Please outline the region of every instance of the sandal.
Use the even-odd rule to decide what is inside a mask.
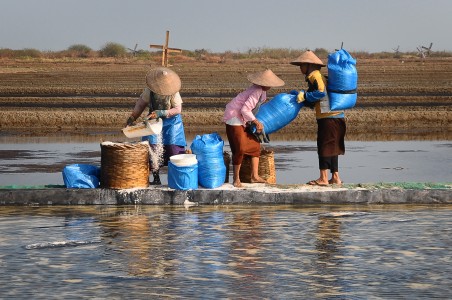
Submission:
[[[318,180],[312,180],[306,183],[309,185],[316,186],[328,186],[328,184],[320,183],[319,184]]]

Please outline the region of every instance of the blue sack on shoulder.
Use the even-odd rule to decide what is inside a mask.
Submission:
[[[358,78],[356,66],[356,61],[345,49],[341,49],[328,55],[328,79],[327,90],[331,111],[348,109],[355,106],[357,98],[357,84]]]
[[[297,94],[293,93],[281,93],[276,95],[269,101],[261,105],[257,114],[256,113],[256,118],[263,124],[265,133],[270,134],[275,132],[281,129],[287,125],[294,120],[297,116],[300,110],[303,106],[303,103],[297,103]]]

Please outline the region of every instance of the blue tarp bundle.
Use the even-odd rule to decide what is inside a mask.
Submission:
[[[92,165],[82,164],[74,164],[72,165],[65,166],[62,172],[63,178],[64,183],[67,188],[95,188],[99,187],[100,167]]]
[[[198,164],[194,164],[189,166],[177,166],[170,161],[168,163],[168,187],[178,190],[194,190],[198,188]]]
[[[297,93],[280,93],[275,96],[269,101],[261,105],[257,114],[256,113],[256,118],[263,124],[265,133],[270,134],[279,130],[287,125],[294,120],[297,116],[300,110],[303,106],[303,103],[297,103]]]
[[[223,154],[224,142],[218,133],[210,133],[212,134],[197,135],[193,141],[190,148],[191,148],[193,154],[195,154],[198,161],[198,169],[199,184],[206,188],[215,188],[220,186],[225,182],[226,168],[224,161]]]
[[[357,98],[357,84],[358,78],[356,66],[356,61],[345,49],[341,49],[328,55],[328,81],[327,90],[330,103],[330,107],[331,111],[348,109],[355,106]]]

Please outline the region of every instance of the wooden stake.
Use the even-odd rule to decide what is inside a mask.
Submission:
[[[174,48],[170,48],[168,47],[169,43],[169,31],[166,31],[166,38],[165,43],[164,45],[160,45],[150,44],[150,48],[153,48],[162,49],[162,66],[167,67],[168,67],[169,53],[172,52],[182,52],[182,49]]]

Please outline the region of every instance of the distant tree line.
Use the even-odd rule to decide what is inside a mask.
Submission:
[[[121,58],[126,58],[149,59],[161,57],[161,52],[156,51],[136,50],[132,50],[118,43],[110,42],[104,45],[101,49],[96,51],[85,45],[81,44],[75,44],[62,51],[42,51],[31,48],[16,50],[5,48],[0,48],[0,58],[12,58],[16,59],[39,58],[96,58],[100,57]],[[255,59],[291,59],[298,56],[307,49],[274,48],[264,47],[251,48],[243,52],[226,51],[221,53],[217,52],[212,52],[206,49],[186,50],[176,55],[181,59],[214,61],[221,62],[226,60]],[[390,58],[419,57],[419,53],[415,52],[383,52],[371,53],[363,51],[350,51],[351,55],[357,58]],[[452,57],[452,51],[432,51],[428,57]],[[320,57],[325,59],[331,51],[322,48],[311,49]]]

